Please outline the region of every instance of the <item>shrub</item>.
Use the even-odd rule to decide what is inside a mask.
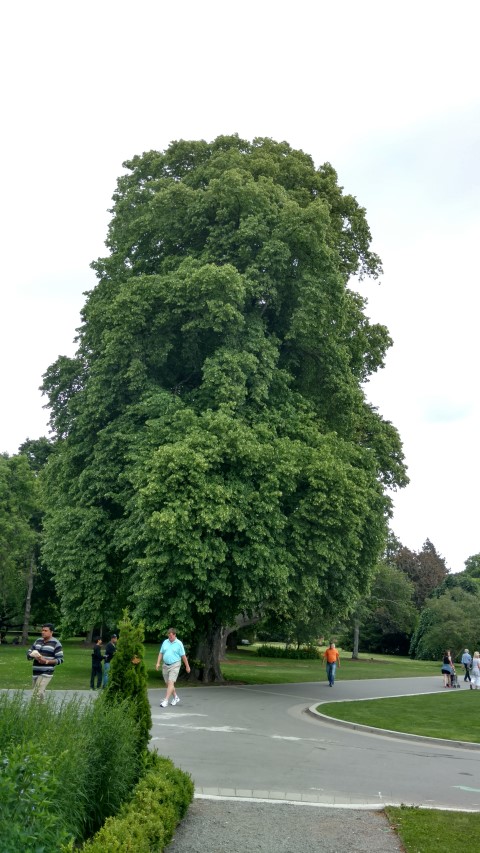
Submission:
[[[40,712],[37,704],[23,700],[21,693],[13,694],[0,694],[0,745],[4,769],[20,762],[18,750],[42,741],[41,761],[44,769],[54,768],[54,778],[50,776],[53,794],[48,792],[49,813],[68,831],[68,835],[78,840],[82,840],[100,827],[106,817],[116,813],[138,779],[141,767],[132,709],[128,702],[109,707],[102,702],[88,703],[75,699],[66,700],[58,707],[51,696],[43,704]],[[15,776],[9,771],[9,791],[14,783],[17,799],[23,798],[24,780],[20,772]],[[32,850],[42,850],[43,828],[36,825],[39,834],[32,831],[32,844],[39,843]],[[11,829],[13,833],[16,818],[14,811]],[[24,849],[18,844],[15,853]],[[36,776],[36,786],[40,779]]]
[[[314,646],[309,646],[298,648],[291,648],[293,647],[284,648],[273,646],[263,645],[257,649],[256,654],[261,657],[280,658],[305,660],[308,659],[320,659],[321,655],[318,649]]]
[[[193,783],[188,775],[174,766],[170,760],[151,753],[148,758],[147,772],[137,785],[130,801],[124,804],[118,816],[107,819],[104,825],[94,837],[85,843],[83,850],[87,853],[156,853],[163,850],[172,838],[175,827],[185,814],[193,796]]]
[[[126,699],[131,701],[133,714],[137,723],[138,733],[138,751],[147,750],[149,741],[151,725],[151,711],[147,688],[147,675],[144,660],[144,648],[143,644],[144,634],[143,625],[134,626],[126,611],[120,624],[120,635],[117,643],[116,652],[112,659],[107,688],[102,694],[102,700],[111,705],[119,701]]]
[[[28,741],[14,746],[7,755],[3,755],[0,765],[0,850],[4,853],[38,853],[57,850],[72,837],[65,823],[65,816],[58,813],[55,806],[60,790],[60,780],[53,770],[54,757],[46,754],[36,743]]]

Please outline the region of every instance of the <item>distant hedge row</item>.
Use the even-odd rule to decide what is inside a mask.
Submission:
[[[299,648],[295,648],[291,647],[283,648],[276,646],[262,645],[257,650],[256,654],[261,657],[297,659],[321,659],[321,652],[314,646],[307,646]]]

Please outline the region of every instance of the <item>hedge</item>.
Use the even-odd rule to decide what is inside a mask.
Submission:
[[[276,646],[263,645],[257,649],[256,654],[261,657],[296,659],[300,660],[311,659],[320,659],[321,654],[315,646],[309,646],[298,648],[289,647],[283,648]]]
[[[170,842],[177,824],[184,816],[193,797],[194,787],[190,776],[174,766],[170,760],[151,753],[147,760],[149,765],[145,774],[135,788],[131,800],[123,805],[116,816],[108,818],[96,835],[85,843],[81,850],[87,853],[160,853]],[[70,846],[62,850],[73,851],[74,847]]]

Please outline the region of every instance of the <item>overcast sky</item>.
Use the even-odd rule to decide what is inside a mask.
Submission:
[[[480,480],[478,373],[480,174],[479,3],[475,0],[459,3],[370,0],[273,2],[265,0],[182,2],[104,0],[20,2],[3,5],[0,13],[2,218],[3,276],[0,321],[0,452],[15,453],[25,438],[48,434],[46,413],[38,387],[45,369],[61,354],[72,355],[84,292],[96,285],[89,263],[103,253],[112,194],[124,160],[151,149],[164,149],[172,139],[208,139],[237,131],[242,137],[269,136],[310,153],[317,165],[329,160],[338,171],[340,183],[365,206],[376,249],[385,264],[382,281],[364,283],[360,290],[369,300],[367,315],[387,325],[394,340],[385,367],[367,386],[368,398],[397,426],[403,440],[411,484],[395,496],[394,532],[410,549],[419,550],[428,536],[453,572],[480,549],[478,489]]]

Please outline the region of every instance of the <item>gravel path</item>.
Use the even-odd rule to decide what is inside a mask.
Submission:
[[[272,804],[195,799],[191,805],[187,816],[177,829],[174,839],[166,849],[166,853],[244,853],[248,851],[255,853],[399,853],[404,849],[382,812],[374,812],[325,808],[286,804]]]

